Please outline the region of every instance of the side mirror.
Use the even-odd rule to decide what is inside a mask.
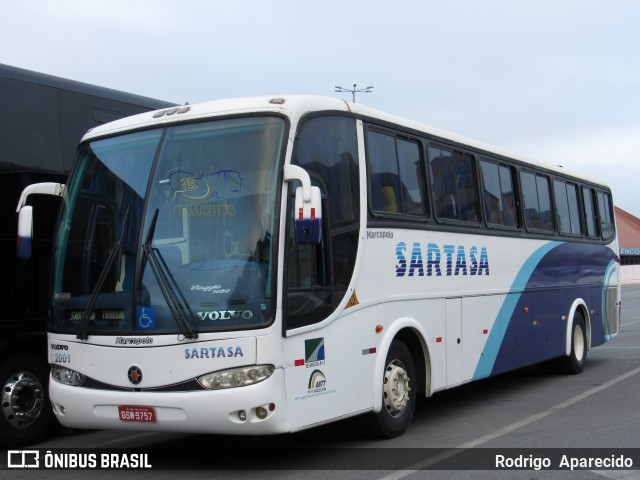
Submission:
[[[24,206],[19,210],[18,225],[17,252],[17,257],[22,260],[27,260],[31,258],[31,243],[33,231],[33,206]]]
[[[284,170],[284,181],[299,180],[303,186],[296,189],[295,200],[295,213],[294,226],[296,242],[302,244],[317,244],[321,242],[322,238],[322,216],[321,193],[319,188],[311,185],[309,174],[303,168],[293,165],[285,165]]]
[[[317,244],[321,242],[322,238],[322,218],[321,193],[319,187],[311,186],[311,200],[308,202],[304,202],[303,186],[296,189],[295,202],[295,212],[296,217],[294,223],[296,242],[302,244]]]
[[[64,194],[65,185],[51,182],[45,182],[27,186],[22,192],[16,210],[18,214],[18,228],[17,251],[17,257],[22,260],[29,260],[31,257],[31,249],[33,233],[33,206],[26,205],[28,197],[33,194],[48,195],[60,197]]]

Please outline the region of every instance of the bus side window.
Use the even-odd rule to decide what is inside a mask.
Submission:
[[[370,173],[370,204],[373,211],[379,213],[400,213],[410,215],[425,215],[426,211],[423,194],[420,146],[417,142],[373,131],[368,131],[367,156]]]
[[[488,224],[509,227],[518,227],[515,201],[512,172],[510,167],[492,162],[487,159],[482,159],[480,163],[483,182],[483,190],[484,212]]]
[[[352,276],[359,243],[360,205],[360,190],[356,122],[352,118],[336,116],[322,116],[309,119],[301,127],[295,141],[292,163],[301,166],[309,173],[312,183],[321,189],[323,197],[323,223],[322,242],[316,245],[298,245],[290,234],[288,239],[286,257],[287,266],[286,330],[317,323],[328,317],[341,302],[347,291]]]
[[[530,229],[547,231],[549,232],[553,231],[554,225],[553,217],[551,211],[551,203],[549,181],[549,177],[524,171],[521,174],[522,190],[524,203],[525,217],[525,225]]]
[[[615,230],[612,210],[611,207],[611,198],[609,193],[602,191],[597,191],[597,196],[600,226],[603,240],[611,240],[615,235]]]
[[[556,206],[557,219],[559,232],[563,234],[580,235],[582,232],[579,213],[577,186],[574,184],[559,180],[554,180],[554,195]]]
[[[595,193],[593,188],[587,187],[582,187],[583,197],[583,203],[585,219],[585,223],[587,236],[591,238],[595,238],[598,236],[598,232],[596,222],[595,199]]]
[[[296,242],[294,231],[294,217],[293,198],[291,198],[289,207],[290,217],[287,244],[288,251],[287,258],[287,311],[286,328],[291,329],[319,322],[330,315],[332,310],[332,294],[327,251],[327,222],[323,222],[322,242],[318,244],[301,244]],[[325,212],[327,206],[323,205],[323,209]]]
[[[425,206],[422,180],[424,176],[422,169],[421,148],[418,143],[409,140],[397,139],[396,143],[398,156],[399,171],[402,187],[403,213],[414,215],[426,215],[426,210]]]
[[[478,223],[480,219],[478,208],[475,167],[472,155],[452,151],[438,147],[429,146],[429,162],[431,173],[432,188],[434,195],[434,207],[436,218],[443,220],[454,220],[473,223]]]

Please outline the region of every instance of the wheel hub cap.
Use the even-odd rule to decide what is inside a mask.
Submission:
[[[33,422],[38,416],[41,410],[44,400],[44,395],[42,387],[39,381],[31,374],[27,372],[19,372],[12,376],[5,384],[2,393],[2,410],[3,414],[10,424],[15,427],[22,428],[27,426]]]
[[[574,344],[574,348],[575,356],[578,361],[582,361],[586,347],[585,349],[585,344],[583,330],[581,326],[578,324],[574,330],[574,339],[573,337]]]
[[[409,385],[409,378],[403,365],[398,362],[392,362],[387,367],[385,372],[383,393],[385,406],[387,410],[392,416],[396,416],[402,413],[409,400],[409,393],[411,389]]]

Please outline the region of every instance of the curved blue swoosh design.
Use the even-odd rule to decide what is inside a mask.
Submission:
[[[553,249],[563,242],[552,241],[544,245],[534,252],[526,261],[518,273],[511,287],[509,293],[514,295],[507,295],[495,321],[493,327],[473,376],[472,380],[488,377],[492,371],[506,332],[506,325],[500,325],[500,319],[505,318],[511,318],[515,308],[520,299],[520,295],[524,290],[532,274],[542,259]]]
[[[615,280],[615,274],[619,260],[615,252],[608,246],[582,242],[561,242],[556,241],[543,244],[526,260],[505,296],[473,375],[474,380],[553,358],[562,354],[565,348],[567,314],[576,298],[581,298],[588,303],[590,311],[597,312],[590,317],[591,346],[596,346],[606,342],[611,336],[607,315],[607,285]]]

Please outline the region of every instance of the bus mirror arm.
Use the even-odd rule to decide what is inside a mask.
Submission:
[[[66,186],[63,184],[51,182],[42,182],[44,183],[30,184],[22,191],[16,211],[18,214],[26,204],[28,197],[33,194],[48,195],[61,197],[63,194]]]
[[[289,164],[284,166],[284,181],[288,181],[297,180],[302,183],[303,202],[311,202],[311,183],[310,178],[307,172],[301,167],[294,165]]]
[[[289,164],[284,166],[284,181],[290,181],[297,180],[301,182],[302,187],[296,187],[295,200],[295,213],[294,226],[296,242],[300,244],[317,244],[321,242],[322,238],[322,217],[321,194],[319,187],[311,186],[310,177],[304,169],[298,166]]]
[[[22,260],[29,260],[31,257],[31,245],[33,233],[33,207],[27,204],[28,196],[34,194],[60,196],[64,194],[65,185],[51,182],[45,182],[27,186],[22,192],[17,206],[18,222],[17,257]]]

